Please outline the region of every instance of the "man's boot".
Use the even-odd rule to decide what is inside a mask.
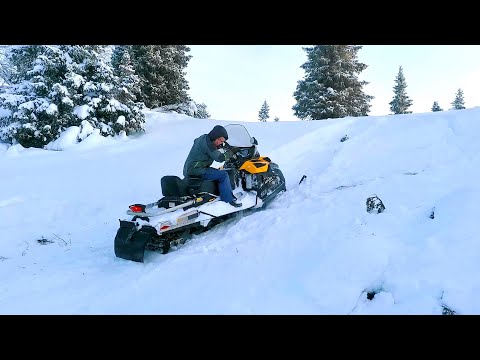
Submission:
[[[236,201],[238,200],[235,199],[231,201],[230,200],[229,204],[235,207],[241,207],[242,205],[242,203]]]

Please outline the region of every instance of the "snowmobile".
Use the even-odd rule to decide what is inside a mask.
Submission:
[[[264,209],[278,194],[286,190],[285,178],[278,165],[266,156],[261,156],[257,149],[258,141],[250,135],[245,127],[239,124],[230,124],[225,126],[229,140],[225,142],[223,151],[231,151],[231,157],[218,168],[227,170],[235,198],[242,203],[242,207],[234,207],[220,200],[218,181],[204,180],[199,177],[189,176],[182,179],[174,175],[166,175],[161,178],[161,188],[163,197],[157,201],[146,204],[139,203],[130,205],[126,213],[131,218],[119,219],[120,225],[114,240],[115,255],[120,258],[143,263],[145,250],[155,251],[165,254],[191,237],[206,231],[232,217],[242,216],[248,212]]]

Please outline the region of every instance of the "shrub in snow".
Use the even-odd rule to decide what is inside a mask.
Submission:
[[[195,114],[194,115],[195,118],[206,119],[210,118],[211,115],[210,115],[206,109],[207,106],[203,103],[199,104],[196,104],[197,110]]]
[[[372,197],[367,198],[366,203],[367,212],[372,213],[380,213],[384,211],[385,207],[382,201],[376,195],[370,196]]]
[[[448,305],[442,304],[442,315],[456,315],[456,312],[447,306]]]
[[[186,115],[197,118],[210,118],[210,114],[207,112],[205,104],[197,104],[193,101],[184,102],[175,104],[167,105],[156,108],[156,110],[163,112],[173,112]]]

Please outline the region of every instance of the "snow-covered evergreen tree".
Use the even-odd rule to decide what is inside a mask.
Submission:
[[[390,110],[395,114],[407,114],[413,112],[407,110],[412,104],[412,100],[407,96],[406,91],[407,85],[405,79],[402,66],[400,66],[399,71],[395,80],[394,92],[394,96],[393,100],[389,103],[390,105]]]
[[[23,45],[15,45],[7,48],[5,53],[8,64],[7,67],[11,68],[8,74],[8,80],[7,78],[9,84],[15,84],[20,82],[24,80],[28,77],[27,72],[31,70],[34,62],[37,57],[41,51],[45,50],[48,46],[34,45],[27,46]]]
[[[189,89],[188,82],[185,77],[186,74],[184,70],[192,56],[186,53],[190,51],[189,47],[182,45],[134,45],[129,48],[131,57],[136,73],[140,79],[140,92],[137,97],[137,100],[142,102],[149,108],[161,107],[167,105],[186,103],[191,100],[187,93]]]
[[[431,112],[443,111],[443,110],[439,105],[437,101],[434,101],[434,102],[431,109],[433,111]]]
[[[296,90],[293,95],[297,102],[292,108],[296,116],[303,120],[318,120],[332,118],[339,118],[347,116],[367,116],[370,109],[369,103],[374,97],[363,93],[363,86],[369,82],[359,80],[358,75],[368,67],[357,60],[357,52],[363,47],[352,45],[315,45],[317,46],[302,48],[307,52],[308,61],[301,66],[306,72],[304,79],[298,81]]]
[[[461,88],[457,90],[454,101],[451,103],[453,107],[452,109],[456,109],[457,110],[461,109],[465,109],[464,96],[463,90]]]
[[[4,140],[11,141],[15,140],[25,147],[41,147],[50,141],[58,137],[63,130],[72,123],[72,116],[73,103],[68,100],[68,90],[63,86],[62,82],[67,72],[64,54],[58,47],[34,45],[36,46],[23,46],[13,50],[10,55],[10,60],[16,70],[12,78],[17,82],[7,87],[5,93],[1,95],[0,105],[10,111],[10,115],[4,121],[4,125],[8,125],[9,131],[3,134]]]
[[[270,116],[269,113],[269,107],[266,101],[267,100],[265,100],[260,109],[259,112],[258,117],[259,115],[259,120],[265,123]]]
[[[17,142],[26,147],[41,147],[58,138],[65,129],[71,126],[80,126],[85,119],[94,128],[99,129],[102,135],[114,135],[124,131],[127,135],[135,131],[143,131],[144,117],[139,108],[131,102],[125,104],[114,98],[118,92],[119,82],[110,65],[101,56],[102,46],[81,46],[77,45],[45,46],[36,45],[20,47],[13,52],[10,58],[16,70],[15,77],[16,83],[7,87],[6,92],[0,95],[0,106],[9,110],[10,114],[4,119],[4,125],[8,125],[8,131],[3,131],[2,140]],[[33,58],[32,64],[27,63]]]
[[[113,53],[116,47],[115,45],[107,45],[105,46],[101,46],[100,57],[101,59],[107,63],[111,63]]]
[[[8,59],[8,55],[13,47],[15,46],[7,45],[0,45],[0,86],[11,83],[11,78],[14,71],[13,66]],[[1,88],[0,91],[1,93]]]
[[[115,45],[110,58],[111,64],[114,70],[114,72],[117,72],[121,63],[124,53],[129,51],[129,45]]]
[[[116,46],[112,54],[111,59],[114,75],[118,77],[119,87],[119,93],[115,96],[119,101],[127,103],[128,102],[136,102],[136,94],[140,94],[140,85],[139,87],[140,80],[134,69],[127,46]]]
[[[143,131],[144,117],[140,107],[130,98],[126,98],[123,103],[116,97],[122,92],[121,88],[123,84],[122,80],[115,76],[111,65],[100,54],[101,48],[86,46],[71,46],[65,50],[78,58],[71,65],[71,70],[66,79],[67,86],[73,90],[76,106],[73,112],[80,122],[86,119],[95,128],[100,130],[101,134],[105,136],[117,134],[123,132],[127,135],[133,132]]]

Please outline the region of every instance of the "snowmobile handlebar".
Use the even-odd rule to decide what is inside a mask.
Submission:
[[[224,148],[225,148],[232,152],[233,153],[235,153],[241,148],[232,146],[225,141],[224,144],[223,142]]]
[[[236,154],[240,149],[241,148],[235,147],[234,147],[230,145],[226,142],[224,142],[224,147],[225,151],[229,153],[229,158],[236,160],[237,158]]]

